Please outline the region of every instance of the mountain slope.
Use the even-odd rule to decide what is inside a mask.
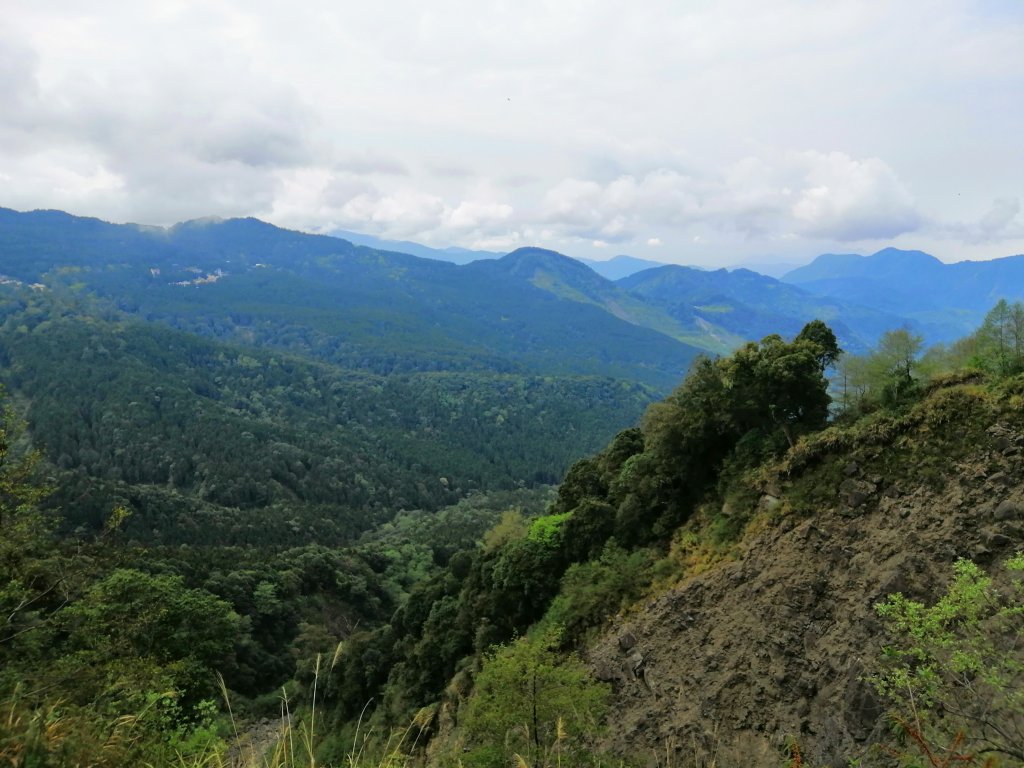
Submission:
[[[135,510],[125,529],[136,540],[168,543],[217,544],[341,543],[404,509],[436,509],[475,491],[554,483],[577,454],[597,447],[617,429],[635,422],[652,395],[645,387],[604,378],[537,377],[479,372],[419,372],[382,376],[348,371],[280,352],[228,345],[153,324],[99,319],[38,296],[0,291],[0,380],[24,405],[32,437],[61,474],[62,499],[70,527],[96,528],[118,502]]]
[[[494,279],[505,280],[509,278],[523,281],[560,299],[600,308],[616,318],[637,326],[648,328],[707,351],[720,352],[726,348],[703,335],[688,329],[658,307],[622,289],[614,283],[598,274],[578,260],[542,248],[521,248],[498,260],[478,263],[468,268]]]
[[[1011,399],[969,384],[938,389],[906,415],[879,415],[861,428],[832,429],[792,453],[744,497],[734,496],[720,513],[751,519],[749,534],[733,557],[685,580],[620,619],[587,653],[598,677],[614,685],[615,695],[605,746],[620,754],[664,753],[667,744],[716,755],[723,765],[776,765],[786,740],[796,740],[808,765],[842,765],[867,756],[872,745],[887,740],[891,727],[884,715],[886,705],[864,679],[883,657],[884,634],[873,606],[895,591],[917,600],[934,601],[949,578],[956,558],[970,558],[987,566],[1003,560],[1024,544],[1024,500],[1020,449],[1024,442],[1024,423]],[[642,674],[633,674],[637,659],[642,659]]]
[[[745,269],[707,271],[678,266],[666,266],[637,273],[615,283],[635,295],[661,307],[680,323],[694,331],[701,331],[729,345],[774,333],[789,336],[795,335],[803,325],[813,319],[821,319],[831,325],[846,350],[856,352],[869,348],[884,331],[900,324],[900,316],[849,305],[836,300],[819,298],[799,288]]]
[[[682,377],[698,350],[658,332],[618,318],[600,306],[563,298],[522,278],[510,280],[508,274],[360,247],[339,239],[287,231],[253,219],[189,221],[166,230],[105,223],[54,212],[18,213],[0,210],[0,273],[21,281],[76,291],[89,290],[127,311],[186,330],[238,342],[267,345],[315,356],[342,366],[379,373],[408,370],[482,370],[567,375],[611,375],[668,389]]]
[[[1011,256],[984,262],[964,262],[945,264],[927,253],[888,248],[869,256],[825,254],[810,264],[787,273],[782,280],[816,295],[902,315],[918,324],[928,341],[948,341],[966,334],[980,323],[987,311],[1002,298],[1013,301],[1024,298],[1024,256]]]

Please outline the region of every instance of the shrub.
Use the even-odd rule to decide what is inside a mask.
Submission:
[[[1008,560],[998,582],[970,561],[960,560],[954,566],[954,578],[944,595],[931,607],[896,593],[875,607],[895,639],[886,649],[878,672],[871,679],[877,691],[891,703],[891,716],[900,734],[934,766],[948,763],[935,761],[942,751],[957,755],[956,764],[968,764],[996,755],[1024,763],[1024,597],[1024,555],[1019,554]],[[904,750],[896,747],[892,751],[907,764],[919,764]]]

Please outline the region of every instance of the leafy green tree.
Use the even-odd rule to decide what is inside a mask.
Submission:
[[[505,766],[512,754],[519,754],[533,768],[555,765],[563,756],[565,765],[586,765],[585,737],[596,732],[598,722],[605,712],[610,695],[609,686],[594,681],[581,661],[573,655],[566,656],[556,652],[557,638],[550,633],[536,638],[522,638],[489,654],[475,680],[473,692],[467,703],[464,724],[468,740],[476,747],[467,756],[467,765]]]
[[[866,403],[871,386],[870,369],[867,356],[858,356],[846,354],[842,356],[837,365],[837,375],[834,384],[839,394],[839,404],[843,414],[853,413],[862,409]]]
[[[893,638],[872,681],[879,693],[891,703],[893,719],[905,737],[926,759],[946,748],[958,755],[957,765],[988,755],[999,755],[1024,764],[1024,557],[1020,553],[1006,562],[1004,571],[995,578],[970,561],[960,560],[954,565],[954,577],[945,594],[931,606],[895,594],[875,607]],[[907,755],[908,765],[918,765]]]
[[[754,458],[791,446],[799,435],[825,425],[831,401],[824,372],[840,353],[827,326],[810,324],[790,343],[775,335],[742,346],[732,356],[717,360],[699,359],[684,382],[668,398],[649,407],[643,422],[644,452],[625,460],[620,474],[633,474],[635,479],[626,493],[619,478],[611,484],[622,499],[618,508],[615,536],[624,546],[667,535],[684,520],[717,475],[720,467],[742,444],[744,455]]]
[[[543,622],[564,628],[563,643],[572,644],[582,639],[587,630],[598,626],[622,607],[637,599],[642,591],[650,582],[651,551],[643,549],[628,553],[611,540],[594,559],[577,563],[569,567],[562,578],[559,593],[552,602]]]
[[[827,418],[830,400],[823,374],[824,369],[839,353],[833,337],[831,347],[822,347],[815,341],[800,337],[788,344],[777,336],[768,336],[758,344],[748,344],[721,363],[726,383],[730,391],[730,411],[742,434],[756,428],[767,435],[776,429],[780,430],[791,447],[797,430],[821,427]]]
[[[808,342],[818,348],[817,356],[819,368],[823,371],[834,365],[843,354],[843,350],[839,347],[837,339],[831,328],[821,320],[816,319],[806,324],[794,340],[796,342]]]
[[[1010,375],[1024,370],[1024,304],[1018,301],[1011,304],[1002,298],[986,316],[985,320],[976,334],[977,344],[977,359],[981,367],[1000,375]]]
[[[917,362],[923,347],[923,337],[905,327],[885,332],[881,338],[877,349],[868,359],[869,374],[873,389],[880,394],[883,403],[893,405],[902,402],[916,390],[917,380],[916,374]]]

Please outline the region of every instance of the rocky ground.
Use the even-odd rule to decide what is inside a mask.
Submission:
[[[832,504],[808,518],[788,512],[786,481],[760,499],[760,508],[777,508],[765,530],[745,541],[737,558],[690,579],[623,616],[587,651],[595,676],[612,684],[616,696],[603,746],[652,766],[778,766],[787,741],[797,740],[807,765],[845,768],[860,757],[870,765],[869,747],[883,738],[886,727],[883,708],[862,676],[880,654],[885,639],[873,605],[897,590],[918,599],[933,599],[950,578],[952,562],[963,556],[987,564],[1003,559],[1024,545],[1024,436],[1006,423],[995,422],[955,456],[936,479],[935,468],[916,470],[912,452],[904,451],[897,479],[889,475],[895,463],[891,452],[875,451],[859,461],[844,459]]]

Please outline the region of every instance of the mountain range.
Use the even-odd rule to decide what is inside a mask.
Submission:
[[[114,302],[122,310],[197,333],[245,342],[299,347],[323,360],[379,373],[395,370],[488,370],[567,375],[610,375],[646,383],[663,391],[679,380],[697,353],[718,354],[774,331],[790,335],[811,319],[820,318],[833,325],[844,348],[858,353],[871,347],[883,331],[906,324],[929,342],[948,341],[971,332],[998,298],[1024,298],[1024,256],[948,265],[923,252],[886,249],[870,256],[825,254],[777,280],[746,269],[712,270],[666,265],[631,271],[648,263],[622,255],[602,265],[631,273],[611,280],[580,261],[541,248],[522,248],[505,255],[464,251],[475,258],[464,265],[356,244],[344,239],[285,230],[255,219],[196,220],[165,228],[112,224],[55,211],[17,212],[0,208],[0,272],[18,282],[79,288]]]
[[[948,341],[969,333],[979,325],[985,314],[999,299],[1018,300],[1024,298],[1024,254],[985,261],[968,261],[946,264],[928,253],[887,248],[869,256],[850,254],[826,254],[818,257],[812,263],[788,272],[781,280],[807,292],[881,311],[900,315],[932,341]]]

